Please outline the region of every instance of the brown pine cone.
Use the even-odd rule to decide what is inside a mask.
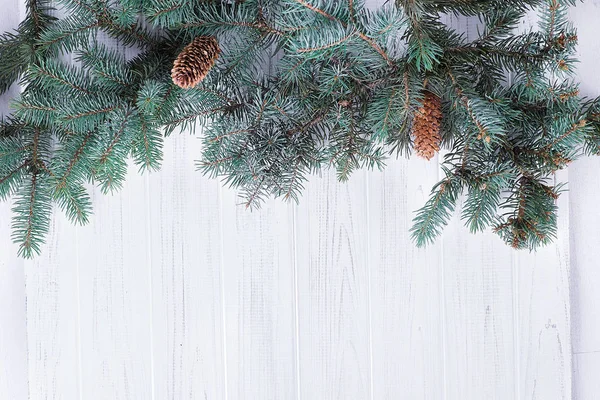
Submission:
[[[196,38],[182,50],[175,61],[171,73],[173,83],[182,88],[193,88],[205,78],[219,56],[220,50],[219,45],[215,37],[207,36],[201,36]]]
[[[440,128],[442,116],[441,107],[441,101],[439,97],[431,92],[425,90],[422,106],[415,112],[412,128],[412,133],[414,137],[414,148],[418,156],[423,158],[429,160],[439,151],[441,141]]]

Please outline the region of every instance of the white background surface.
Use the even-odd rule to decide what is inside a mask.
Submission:
[[[298,206],[271,200],[257,213],[238,207],[235,193],[195,171],[194,161],[199,155],[199,140],[185,134],[174,134],[165,141],[165,161],[161,172],[140,177],[133,167],[123,192],[109,197],[94,191],[95,216],[87,227],[74,227],[57,210],[43,255],[32,262],[16,259],[17,248],[10,243],[10,204],[0,203],[0,399],[279,399],[411,399],[597,399],[600,395],[600,313],[597,304],[600,275],[600,213],[598,209],[600,158],[578,161],[556,180],[570,179],[570,192],[560,198],[560,234],[556,243],[534,254],[510,250],[493,234],[472,236],[456,217],[436,245],[417,251],[408,237],[413,211],[422,205],[439,174],[437,161],[392,160],[384,172],[358,171],[346,185],[337,183],[333,172],[311,179]],[[600,95],[600,25],[600,0],[591,0],[570,12],[580,34],[580,75],[584,95]],[[18,0],[1,0],[0,30],[16,26],[23,11]],[[1,97],[3,107],[10,96]]]

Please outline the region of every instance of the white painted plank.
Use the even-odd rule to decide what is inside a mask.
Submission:
[[[369,297],[368,277],[370,265],[367,252],[368,230],[366,207],[366,187],[365,171],[357,171],[347,183],[339,184],[333,170],[323,171],[323,177],[313,177],[307,185],[297,210],[296,222],[297,232],[297,258],[300,366],[300,397],[308,399],[366,399],[372,397],[372,380],[370,344]]]
[[[515,258],[515,279],[513,287],[516,310],[515,329],[517,362],[515,367],[519,378],[516,394],[521,398],[543,399],[547,398],[560,399],[572,399],[571,361],[572,357],[570,341],[571,334],[569,281],[570,277],[569,244],[569,192],[562,194],[558,202],[558,238],[554,243],[533,253],[520,251]],[[537,27],[539,16],[535,13],[530,13],[521,26],[522,31]],[[555,175],[555,183],[567,182],[569,174],[566,170]]]
[[[373,399],[397,399],[399,394],[408,399],[442,399],[444,391],[443,360],[443,331],[441,305],[441,271],[439,267],[440,243],[423,249],[417,249],[410,237],[411,215],[424,204],[438,178],[437,161],[428,162],[415,158],[408,160],[403,158],[399,160],[389,160],[385,171],[368,172],[369,271],[370,275],[373,370]]]
[[[519,390],[522,398],[541,399],[549,398],[571,399],[571,355],[568,294],[568,260],[554,248],[550,247],[543,252],[527,257],[520,257],[518,266],[519,274],[518,280],[520,329],[519,366],[521,377]],[[561,264],[555,263],[558,258]]]
[[[60,267],[62,271],[77,268],[79,272],[81,365],[82,398],[109,398],[113,399],[152,398],[152,324],[149,250],[147,236],[148,221],[147,217],[146,178],[137,174],[135,167],[130,167],[126,183],[122,191],[113,195],[102,195],[97,187],[92,192],[95,213],[89,225],[78,229],[77,243],[79,254],[77,265],[65,262]],[[75,311],[73,306],[68,310]]]
[[[29,399],[76,399],[81,397],[81,355],[79,297],[79,263],[76,230],[60,210],[54,205],[51,220],[50,229],[40,256],[24,262],[25,278],[28,358]],[[55,12],[60,15],[60,11]]]
[[[295,399],[297,394],[296,341],[294,285],[293,206],[280,200],[269,200],[260,209],[251,211],[240,205],[242,201],[233,190],[223,189],[221,205],[222,209],[224,300],[225,307],[228,393],[228,399]]]
[[[0,203],[0,391],[7,399],[25,399],[28,395],[27,370],[27,343],[25,289],[25,280],[23,260],[17,257],[18,247],[12,243],[10,238],[11,230],[11,202]]]
[[[579,400],[594,399],[598,397],[598,393],[600,393],[600,381],[598,378],[598,366],[600,363],[600,351],[586,351],[584,352],[573,353],[573,365],[572,369],[573,373],[572,380],[572,398],[575,400]]]
[[[504,399],[517,398],[516,382],[520,377],[514,373],[515,362],[514,345],[513,268],[511,250],[497,236],[490,232],[481,233],[474,235],[469,232],[457,212],[444,233],[442,263],[444,287],[445,341],[446,377],[447,399]]]
[[[53,213],[51,226],[46,245],[42,246],[42,255],[34,260],[25,261],[27,325],[29,399],[79,399],[81,394],[80,382],[81,376],[78,305],[79,301],[78,281],[77,244],[75,230],[62,212],[55,207]]]
[[[600,193],[600,181],[597,174],[600,169],[600,157],[581,159],[572,164],[569,169],[570,204],[571,288],[571,300],[573,368],[573,399],[596,398],[600,390],[600,381],[596,378],[600,367],[600,310],[598,306],[600,295],[598,288],[600,284],[600,250],[598,246],[600,235],[600,214],[597,210]],[[598,62],[600,58],[600,26],[597,22],[600,11],[600,0],[589,0],[571,9],[570,16],[577,29],[579,38],[577,79],[581,82],[582,95],[596,97],[600,95],[600,74],[598,74]]]
[[[588,351],[600,351],[600,310],[597,306],[599,297],[598,288],[600,284],[600,249],[597,244],[600,236],[600,214],[597,210],[600,193],[600,180],[598,176],[600,169],[600,158],[587,158],[576,162],[569,168],[570,178],[571,246],[572,251],[571,260],[573,268],[571,285],[573,289],[572,297],[573,323],[573,352]]]
[[[563,242],[568,232],[568,204],[564,195],[561,200],[560,240],[535,254],[511,251],[490,233],[474,236],[469,235],[456,216],[443,237],[444,253],[445,331],[447,399],[479,398],[570,398],[570,347],[563,341],[569,337],[568,282],[568,243]],[[556,346],[535,347],[532,335],[543,327],[542,318],[554,319],[557,335],[563,336]],[[475,30],[471,21],[467,21],[467,33]],[[531,26],[533,21],[526,21],[524,25]],[[543,390],[538,386],[544,381]],[[543,265],[545,270],[537,271]],[[534,364],[539,367],[532,370]]]
[[[518,256],[490,231],[471,235],[461,218],[463,197],[456,208],[452,218],[439,241],[443,248],[440,259],[442,301],[439,312],[443,316],[442,327],[445,399],[499,399],[518,398],[517,382],[520,378],[515,370],[515,352],[516,346],[513,259]],[[471,40],[476,39],[482,23],[476,18],[459,17],[451,15],[445,18],[448,24],[464,34]]]
[[[569,167],[570,227],[571,263],[572,268],[570,277],[572,338],[571,345],[573,353],[573,399],[584,399],[595,398],[600,391],[600,382],[597,378],[600,367],[600,310],[598,306],[600,299],[600,293],[598,289],[600,285],[600,249],[598,245],[600,238],[600,212],[598,212],[598,200],[600,196],[600,180],[598,176],[600,169],[600,157],[581,159]],[[598,85],[592,85],[588,90],[596,88],[600,90],[600,81]],[[581,41],[586,37],[580,33]]]
[[[26,398],[26,379],[30,384],[30,398],[154,398],[240,398],[376,399],[395,398],[569,398],[571,391],[569,329],[568,257],[565,239],[567,219],[561,210],[561,242],[534,255],[510,252],[492,236],[470,236],[453,224],[443,238],[443,249],[409,250],[410,211],[419,207],[429,191],[431,177],[407,171],[420,168],[417,160],[393,162],[384,173],[358,172],[348,184],[338,184],[331,172],[312,180],[298,208],[273,201],[254,213],[235,207],[233,193],[193,171],[192,160],[199,155],[197,141],[183,135],[168,138],[164,170],[148,178],[131,175],[123,193],[108,197],[94,195],[96,214],[92,226],[76,229],[58,214],[41,258],[26,264],[29,356],[24,357],[25,306],[18,268],[0,270],[0,304],[0,324],[10,320],[10,329],[0,329],[0,363],[10,359],[10,369],[0,368],[0,389],[18,399]],[[592,398],[598,391],[594,372],[598,370],[595,239],[598,235],[595,213],[597,159],[580,162],[571,169],[574,263],[573,287],[577,289],[574,315],[578,318],[574,333],[574,398]],[[5,250],[9,245],[5,219],[7,204],[0,205],[0,264],[19,265]],[[585,3],[576,18],[593,18],[598,2]],[[586,37],[594,38],[580,28],[582,44]],[[596,78],[588,72],[588,85]]]
[[[151,274],[148,209],[147,178],[139,174],[136,167],[130,162],[126,179],[122,190],[108,195],[102,194],[99,187],[89,187],[94,207],[94,214],[88,225],[77,229],[77,242],[79,257],[76,261],[78,270],[80,355],[81,359],[81,396],[85,398],[89,396],[114,399],[151,398],[153,390],[152,303]],[[123,49],[114,41],[107,44],[130,58],[136,53],[131,49]]]
[[[221,251],[219,205],[219,182],[205,178],[195,170],[194,161],[200,154],[200,140],[184,133],[165,138],[165,160],[161,171],[150,175],[149,183],[150,225],[151,234],[152,294],[153,321],[154,383],[156,399],[225,399],[224,349],[221,292]]]
[[[521,376],[519,390],[522,399],[571,399],[571,347],[569,287],[570,268],[569,259],[569,193],[562,194],[558,201],[559,212],[558,235],[556,242],[533,253],[520,252],[518,258],[515,297],[518,302],[518,370]],[[555,182],[567,182],[569,174],[565,170],[556,174]]]
[[[26,399],[28,394],[27,377],[27,347],[26,324],[25,288],[25,278],[23,266],[23,261],[16,256],[18,249],[11,241],[11,201],[0,204],[0,391],[7,399]],[[0,14],[0,33],[17,28],[20,18],[20,14],[24,11],[20,0],[5,0],[2,5],[7,12]],[[8,103],[19,92],[16,85],[6,93],[0,96],[0,116],[5,116],[9,112]]]
[[[520,378],[515,371],[515,310],[513,268],[513,259],[518,256],[495,235],[489,231],[472,235],[461,220],[463,195],[449,224],[440,240],[443,246],[440,265],[442,271],[443,315],[444,365],[446,399],[499,399],[518,398],[517,383]],[[481,28],[481,21],[476,18],[449,16],[447,22],[471,40],[476,38]]]

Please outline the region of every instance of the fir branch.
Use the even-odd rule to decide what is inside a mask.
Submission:
[[[76,149],[70,160],[64,173],[60,176],[56,185],[56,190],[59,191],[65,189],[67,186],[67,182],[75,166],[81,159],[85,149],[95,132],[90,132],[86,135],[85,135],[80,145]]]
[[[577,123],[572,124],[570,128],[566,132],[549,143],[542,149],[542,152],[547,151],[551,149],[555,146],[561,142],[566,140],[572,135],[582,129],[586,127],[588,123],[588,121],[584,119],[580,119]]]
[[[51,200],[44,180],[40,172],[34,170],[31,174],[29,181],[19,192],[15,200],[13,210],[14,215],[12,224],[13,232],[12,237],[15,242],[19,244],[19,255],[28,258],[40,253],[42,244],[48,232],[51,212]]]
[[[218,24],[222,27],[238,27],[254,29],[262,33],[271,34],[282,37],[286,35],[286,32],[284,32],[268,25],[263,21],[254,21],[250,22],[244,21],[225,21]],[[196,22],[191,22],[185,23],[177,27],[184,29],[197,28],[201,28],[205,26],[207,22],[201,21]]]
[[[374,40],[358,30],[357,29],[356,33],[359,37],[375,50],[389,65],[394,65],[391,59],[388,55]],[[293,0],[297,3],[317,13],[330,20],[339,24],[345,28],[348,28],[348,24],[329,14],[323,10],[318,8],[303,0]]]
[[[18,191],[21,185],[21,181],[25,168],[28,166],[29,162],[25,161],[18,166],[6,172],[3,171],[0,175],[0,200],[5,201],[11,196]]]
[[[190,113],[182,117],[178,117],[173,119],[166,119],[161,121],[167,132],[169,133],[179,126],[183,125],[184,127],[189,126],[190,123],[195,121],[199,118],[214,114],[225,110],[229,108],[228,106],[217,106],[219,107],[212,108]]]
[[[53,60],[46,60],[33,64],[30,68],[27,78],[37,83],[41,87],[47,88],[51,90],[66,90],[67,94],[77,95],[82,93],[87,95],[91,95],[93,91],[90,87],[89,78],[79,71],[61,64]]]
[[[449,219],[463,190],[467,191],[460,216],[469,228],[477,232],[492,226],[509,245],[530,249],[548,242],[556,230],[556,197],[560,191],[545,182],[552,173],[586,152],[599,153],[598,100],[581,100],[577,86],[571,83],[577,36],[566,17],[566,0],[450,1],[395,0],[375,10],[365,9],[362,1],[284,0],[209,1],[157,0],[122,0],[111,2],[76,0],[61,0],[69,15],[54,19],[47,0],[27,0],[28,15],[17,31],[0,35],[0,90],[5,90],[22,75],[27,86],[14,104],[14,116],[0,125],[0,199],[15,195],[14,238],[22,245],[21,253],[27,256],[39,251],[54,202],[76,223],[86,223],[91,212],[91,199],[83,184],[90,180],[106,192],[121,188],[130,155],[141,171],[160,168],[164,134],[204,124],[201,170],[240,190],[247,206],[256,207],[268,196],[297,200],[307,174],[333,165],[343,181],[358,167],[383,168],[388,152],[409,153],[417,125],[412,123],[426,93],[434,94],[438,100],[430,127],[449,151],[442,168],[446,174],[415,218],[412,235],[418,246],[433,242]],[[180,49],[197,36],[213,36],[220,46],[210,73],[193,89],[183,90],[172,84],[169,74]],[[481,16],[482,32],[471,42],[440,19],[442,13]],[[513,33],[526,10],[546,2],[538,30],[522,34]],[[140,55],[126,61],[122,46],[112,51],[97,43],[99,33],[126,47],[135,46]],[[74,68],[58,61],[59,56],[75,51],[82,67]],[[189,71],[199,66],[190,61]],[[510,80],[506,72],[516,73]]]
[[[435,238],[441,234],[441,228],[447,224],[454,209],[459,195],[462,191],[462,184],[456,176],[447,171],[447,177],[435,186],[431,197],[424,207],[419,210],[416,216],[413,220],[413,226],[411,229],[411,234],[417,245],[420,247],[433,242]]]
[[[140,121],[140,126],[133,143],[132,152],[135,163],[140,166],[140,171],[153,170],[159,170],[163,155],[162,151],[163,141],[162,135],[160,133],[154,122],[149,120],[144,114],[139,115]]]

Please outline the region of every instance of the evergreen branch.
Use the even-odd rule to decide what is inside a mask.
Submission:
[[[257,201],[259,194],[266,177],[262,177],[260,181],[254,186],[256,186],[255,190],[251,193],[246,202],[245,205],[246,208],[251,208],[255,206],[256,206],[255,201]]]
[[[11,156],[16,156],[24,154],[29,148],[29,146],[23,146],[16,149],[12,149],[8,151],[4,151],[0,152],[0,160],[2,160],[3,161]]]
[[[321,51],[338,46],[347,41],[354,36],[354,32],[350,34],[345,36],[337,40],[327,44],[320,46],[309,48],[300,48],[296,50],[299,53],[305,53]]]
[[[394,65],[391,59],[383,49],[371,38],[370,38],[363,33],[357,30],[356,33],[359,37],[375,50],[389,65]],[[293,0],[303,6],[321,15],[330,20],[338,23],[345,28],[348,28],[348,24],[342,21],[330,14],[314,6],[303,0]]]
[[[135,162],[140,166],[140,170],[158,170],[162,159],[162,136],[153,122],[151,122],[144,114],[139,115],[141,124],[135,140],[132,150]]]
[[[435,238],[441,234],[441,228],[447,224],[451,214],[454,210],[457,199],[462,190],[462,185],[455,176],[447,172],[447,176],[444,180],[437,184],[431,197],[424,207],[419,210],[416,216],[413,220],[413,226],[411,230],[412,239],[416,241],[417,246],[421,247],[432,242]]]
[[[125,131],[127,125],[126,125],[131,114],[131,110],[127,110],[122,120],[119,125],[117,130],[107,148],[101,155],[99,159],[100,164],[105,164],[115,148],[115,147],[119,142],[122,136]]]
[[[40,14],[40,9],[38,6],[38,0],[28,0],[26,7],[28,16],[32,20],[34,29],[33,30],[34,37],[38,37],[42,31],[44,27],[41,21]]]
[[[59,27],[55,30],[51,31],[47,31],[39,38],[39,46],[47,49],[51,49],[60,46],[67,51],[71,51],[87,42],[92,33],[100,27],[100,23],[96,20],[92,20],[86,24],[80,25],[76,22],[71,20],[64,20],[66,27]]]
[[[78,91],[82,92],[86,94],[90,94],[92,93],[88,90],[82,87],[67,81],[63,79],[58,76],[53,74],[50,72],[40,69],[39,74],[49,77],[49,78],[54,80],[59,83],[72,88]]]
[[[227,109],[223,106],[212,108],[213,109],[204,110],[188,115],[178,118],[170,120],[164,121],[164,125],[168,127],[180,125],[182,123],[191,121],[196,119],[199,117],[204,116],[218,112]]]
[[[94,176],[101,184],[101,189],[105,193],[120,189],[127,173],[127,158],[131,151],[136,135],[140,128],[140,121],[139,116],[133,108],[126,107],[116,110],[111,113],[108,123],[99,128],[99,145],[93,157],[94,164]]]
[[[80,73],[70,68],[68,68],[53,61],[50,60],[44,61],[32,65],[30,73],[30,79],[37,79],[42,81],[42,85],[54,88],[65,88],[72,89],[75,93],[79,92],[84,94],[91,95],[92,91],[86,87],[88,79]]]
[[[547,151],[554,147],[557,144],[563,141],[568,138],[579,130],[587,126],[588,120],[582,119],[576,123],[572,124],[570,128],[563,134],[544,147],[542,151]]]
[[[24,169],[28,166],[29,162],[25,161],[18,166],[11,170],[7,172],[3,172],[0,178],[0,200],[6,201],[8,197],[14,194],[19,188],[21,183],[19,178],[22,176]]]
[[[118,38],[124,41],[124,43],[128,45],[133,44],[137,44],[143,47],[148,47],[155,43],[154,38],[146,31],[135,25],[122,26],[114,22],[114,17],[109,14],[108,10],[104,10],[103,12],[96,14],[99,26],[108,31],[113,33]]]
[[[390,113],[392,108],[392,104],[391,100],[394,96],[395,92],[395,88],[394,90],[393,88],[390,96],[390,100],[387,105],[383,122],[382,126],[387,126],[388,122],[390,118]]]
[[[254,29],[260,32],[265,33],[271,34],[282,37],[286,35],[286,32],[277,29],[268,25],[263,21],[255,21],[251,22],[243,21],[224,21],[219,23],[220,26],[225,27],[238,27]],[[192,22],[184,23],[178,27],[183,29],[198,28],[204,27],[206,24],[203,20],[198,22]]]
[[[10,180],[18,173],[22,171],[28,164],[27,160],[19,166],[12,170],[6,175],[0,178],[0,186],[4,184]],[[5,198],[3,195],[3,199]]]
[[[39,254],[41,250],[40,245],[48,232],[51,209],[50,198],[39,171],[33,171],[27,184],[19,192],[14,204],[13,210],[14,214],[13,221],[13,232],[12,236],[13,240],[19,244],[19,255],[25,257],[30,258],[35,254]]]
[[[71,115],[64,115],[63,120],[68,122],[71,121],[87,117],[92,117],[97,116],[101,114],[106,114],[116,110],[120,108],[120,106],[111,106],[98,109],[82,112]]]
[[[123,55],[110,50],[105,47],[100,45],[96,45],[79,52],[77,59],[82,65],[104,81],[116,84],[120,88],[130,89],[132,85],[132,72],[128,69]]]
[[[209,139],[214,142],[218,142],[227,137],[236,135],[242,133],[247,133],[252,132],[248,129],[239,129],[237,130],[231,131],[221,135],[215,136],[216,137]]]
[[[347,0],[348,4],[348,5],[350,20],[351,23],[356,24],[355,10],[354,7],[354,0]]]
[[[29,208],[27,217],[25,238],[22,245],[22,248],[31,248],[32,246],[33,225],[34,211],[34,203],[37,187],[38,173],[34,172],[31,179],[31,191],[29,203]]]
[[[17,106],[19,110],[30,110],[41,111],[56,112],[58,109],[54,107],[37,105],[35,104],[19,103]]]
[[[225,163],[234,159],[234,157],[233,156],[229,156],[227,157],[218,159],[210,161],[203,161],[201,162],[201,166],[206,167],[214,167],[221,164]]]
[[[560,5],[557,0],[551,0],[551,2],[549,8],[550,14],[548,26],[547,30],[548,34],[548,42],[552,41],[554,37],[554,32],[556,28],[555,26],[557,17],[557,12],[560,6]]]
[[[293,168],[293,173],[291,181],[288,187],[288,189],[285,195],[284,194],[284,199],[287,200],[293,197],[293,190],[295,186],[296,181],[298,177],[299,167],[300,163],[300,159],[297,159],[295,164]]]
[[[103,71],[95,71],[98,75],[104,78],[124,87],[130,87],[130,83],[127,82],[123,80],[120,80],[118,77],[112,76],[107,73]]]
[[[476,104],[473,99],[469,99],[455,77],[452,72],[448,72],[455,90],[457,96],[468,115],[469,119],[476,128],[479,133],[477,137],[478,140],[483,140],[488,144],[493,140],[497,140],[499,136],[504,136],[505,134],[501,119],[496,115],[492,114],[492,111],[481,107],[481,110],[476,110]],[[483,115],[484,111],[487,115]]]
[[[39,127],[35,127],[37,128],[34,128],[34,135],[32,143],[32,163],[34,167],[39,168],[39,165],[41,162],[39,155],[39,149],[40,135],[41,131]]]
[[[228,105],[224,106],[219,106],[212,108],[201,110],[186,114],[181,117],[166,119],[160,122],[165,128],[168,133],[172,132],[177,126],[183,125],[184,128],[191,122],[196,121],[198,118],[224,111],[228,110],[231,106]]]
[[[141,171],[160,168],[164,134],[204,124],[201,171],[241,190],[247,207],[256,207],[268,196],[297,200],[307,173],[333,166],[342,181],[358,168],[383,168],[387,153],[416,150],[429,139],[433,156],[441,145],[450,148],[442,167],[446,175],[433,189],[428,202],[416,213],[411,234],[419,246],[432,242],[449,221],[460,195],[467,190],[460,217],[473,233],[491,226],[510,246],[532,248],[547,243],[556,233],[556,199],[560,190],[545,183],[551,174],[583,154],[600,150],[598,100],[581,100],[577,85],[571,83],[577,35],[567,20],[566,6],[574,0],[506,0],[462,1],[396,0],[375,10],[364,8],[363,0],[233,0],[229,1],[137,0],[60,0],[69,15],[54,19],[48,0],[27,0],[28,15],[16,31],[0,35],[0,90],[5,90],[21,76],[27,86],[14,104],[14,116],[0,124],[0,200],[15,195],[13,239],[21,244],[21,254],[29,256],[38,251],[47,231],[52,204],[57,204],[75,223],[85,223],[91,211],[91,199],[83,185],[87,180],[99,183],[103,192],[119,189],[127,174],[129,156]],[[181,89],[169,79],[172,66],[182,47],[198,36],[212,36],[220,48],[204,61],[202,50],[180,65],[205,77],[194,89]],[[444,13],[480,16],[482,33],[472,41],[441,21]],[[527,9],[546,3],[538,29],[524,34],[514,33]],[[58,57],[76,51],[81,68],[60,63]],[[97,43],[99,33],[120,44],[113,51]],[[135,46],[140,55],[126,60],[123,47]]]
[[[173,12],[182,9],[184,5],[181,1],[180,3],[176,3],[171,6],[164,8],[156,10],[154,10],[150,17],[153,20],[157,20],[162,16]]]
[[[77,148],[68,165],[65,171],[60,178],[56,186],[57,190],[61,190],[66,188],[68,179],[75,166],[80,160],[85,149],[94,133],[95,132],[89,132],[84,138],[81,144]]]
[[[80,186],[75,187],[76,193],[71,190],[64,190],[64,189],[57,193],[57,199],[61,208],[65,211],[70,221],[84,225],[89,222],[88,218],[91,208],[91,200],[85,189]]]
[[[74,11],[82,10],[82,9],[92,14],[96,13],[98,9],[96,9],[91,6],[84,0],[69,0],[68,2],[73,4],[76,6]]]

